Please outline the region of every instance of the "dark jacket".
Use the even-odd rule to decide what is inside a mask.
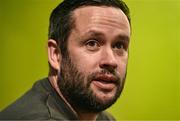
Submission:
[[[51,85],[48,79],[49,78],[46,78],[36,82],[32,88],[20,98],[15,102],[9,106],[1,112],[0,113],[0,120],[78,120],[76,116],[72,111],[61,98],[54,89]],[[100,113],[97,119],[98,120],[114,120],[110,115],[104,112],[103,112],[101,113]]]

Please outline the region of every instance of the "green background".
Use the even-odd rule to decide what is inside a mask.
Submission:
[[[163,120],[167,119],[171,120],[180,119],[180,66],[179,68],[180,60],[180,0],[125,0],[130,8],[132,19],[132,26],[133,30],[130,48],[130,55],[128,69],[128,73],[125,88],[121,97],[116,104],[112,106],[109,110],[118,120],[141,120],[139,119],[148,120]],[[50,13],[54,7],[58,4],[60,0],[0,0],[0,110],[1,110],[14,101],[30,88],[35,81],[47,76],[48,71],[47,56],[47,41],[48,21]]]

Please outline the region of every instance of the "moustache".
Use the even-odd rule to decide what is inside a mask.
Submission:
[[[111,72],[107,70],[104,69],[93,73],[92,73],[90,77],[91,77],[89,81],[92,82],[93,80],[102,81],[108,83],[113,83],[117,85],[118,85],[122,82],[121,81],[119,73],[115,72]]]

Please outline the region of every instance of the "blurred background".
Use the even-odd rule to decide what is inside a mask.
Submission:
[[[129,59],[128,72],[125,87],[123,93],[117,103],[107,110],[112,113],[118,120],[180,120],[180,40],[180,0],[124,0],[128,5],[131,11],[132,25],[132,34]],[[30,88],[36,80],[46,77],[48,73],[47,54],[46,44],[47,42],[48,26],[49,16],[53,8],[59,4],[60,0],[0,0],[0,79],[0,110],[1,110],[13,102]]]

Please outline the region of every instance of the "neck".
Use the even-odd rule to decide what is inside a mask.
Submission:
[[[84,121],[95,121],[98,115],[97,113],[90,113],[78,112],[78,116],[79,120]]]
[[[98,115],[98,113],[91,113],[83,111],[82,111],[78,109],[75,110],[67,101],[62,94],[59,88],[57,81],[57,76],[50,76],[48,77],[50,82],[52,86],[57,92],[59,95],[65,102],[72,111],[78,118],[79,120],[84,121],[95,121]]]

